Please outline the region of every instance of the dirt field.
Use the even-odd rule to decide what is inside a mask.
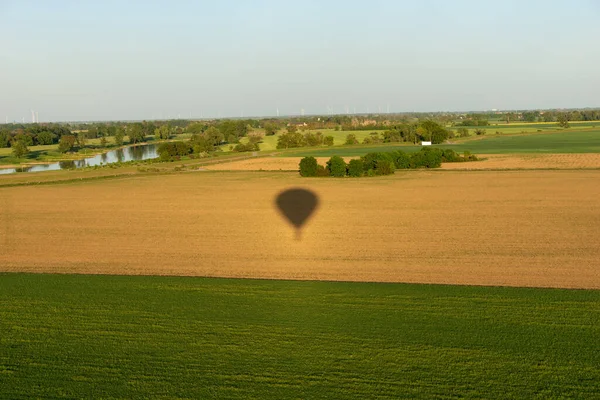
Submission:
[[[384,178],[356,179],[304,179],[292,173],[197,172],[34,187],[0,188],[0,270],[72,273],[132,274],[172,274],[235,277],[408,282],[584,288],[600,288],[600,171],[420,172],[411,171]],[[310,188],[320,196],[322,206],[306,227],[301,241],[294,240],[294,232],[273,207],[274,197],[283,189],[298,186]]]
[[[442,169],[459,170],[487,170],[542,169],[600,169],[600,154],[511,154],[489,155],[480,155],[484,160],[478,162],[460,163],[446,163],[442,165]],[[205,169],[225,171],[256,171],[260,170],[267,171],[297,171],[301,157],[265,157],[218,164],[206,167]],[[325,165],[328,158],[316,158],[320,164]],[[344,160],[348,161],[354,157],[346,157]]]
[[[206,170],[225,171],[298,171],[299,167],[299,163],[302,157],[262,157],[252,159],[223,163],[205,167]],[[317,157],[317,162],[324,166],[329,159],[328,157]],[[355,157],[343,157],[347,162]]]
[[[600,169],[600,154],[592,153],[575,153],[573,154],[507,154],[481,155],[480,157],[485,159],[479,162],[459,163],[444,163],[441,169],[466,170],[480,170],[491,169],[498,170],[504,169],[508,170],[515,169]]]

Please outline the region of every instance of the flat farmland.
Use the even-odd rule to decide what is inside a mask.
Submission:
[[[588,153],[570,154],[479,154],[480,161],[476,162],[454,163],[444,163],[441,168],[445,170],[510,170],[533,169],[600,169],[600,154]],[[208,170],[223,171],[298,171],[300,161],[303,157],[261,157],[235,161],[225,162],[203,167]],[[326,165],[328,157],[318,157],[317,162],[322,165]],[[357,157],[344,157],[346,162]]]
[[[484,136],[473,137],[466,139],[452,139],[453,144],[434,145],[435,147],[452,149],[458,152],[469,151],[475,154],[482,154],[551,153],[600,153],[600,128],[578,130],[572,129],[546,133],[531,133],[508,135],[494,135],[488,129],[488,134]],[[381,145],[368,145],[340,146],[325,148],[301,148],[284,152],[281,156],[292,157],[306,156],[327,157],[334,155],[345,156],[360,156],[370,152],[400,150],[411,152],[420,150],[421,146],[392,143]]]
[[[600,354],[597,349],[600,338],[600,291],[399,284],[279,281],[166,277],[21,274],[0,274],[0,398],[233,398],[254,399],[543,398],[596,398],[600,390]]]
[[[409,171],[382,178],[342,179],[305,179],[294,173],[195,172],[43,186],[0,188],[0,270],[7,272],[33,272],[148,275],[181,275],[217,277],[336,280],[582,288],[600,288],[600,188],[598,171],[567,171],[453,172]],[[298,241],[273,205],[274,197],[283,189],[300,186],[315,191],[322,204]]]

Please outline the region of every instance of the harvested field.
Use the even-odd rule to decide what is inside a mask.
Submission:
[[[299,167],[299,163],[302,157],[262,157],[239,161],[227,162],[204,167],[207,170],[232,171],[298,171]],[[318,157],[317,160],[319,164],[324,165],[329,159],[329,157]],[[358,157],[344,157],[347,163],[351,159]]]
[[[460,163],[444,163],[441,169],[454,170],[503,170],[526,169],[600,169],[600,154],[590,153],[574,153],[570,154],[499,154],[477,155],[484,160],[478,162]],[[264,157],[230,162],[206,166],[204,169],[226,171],[297,171],[299,163],[302,157]],[[317,157],[318,163],[324,165],[329,157]],[[343,157],[347,162],[355,157]]]
[[[413,171],[382,178],[360,179],[304,179],[292,173],[188,173],[47,186],[0,188],[0,271],[217,276],[230,277],[405,282],[581,288],[600,288],[600,171],[429,172]],[[274,197],[283,189],[295,186],[309,187],[321,197],[322,206],[304,232],[302,241],[294,241],[294,234],[272,205]]]
[[[571,154],[501,154],[481,155],[478,157],[486,159],[478,162],[462,163],[443,163],[442,169],[460,170],[505,169],[509,170],[512,169],[600,169],[600,154],[590,153],[575,153]]]

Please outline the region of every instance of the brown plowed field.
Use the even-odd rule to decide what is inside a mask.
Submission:
[[[460,170],[487,170],[536,169],[600,169],[600,154],[502,154],[498,155],[479,155],[483,160],[478,162],[460,163],[444,163],[441,169]],[[264,157],[217,164],[205,167],[210,170],[233,171],[279,171],[297,171],[301,157]],[[328,158],[316,158],[320,164],[325,165]],[[345,157],[346,162],[354,157]]]
[[[28,187],[0,188],[0,270],[69,273],[198,275],[202,276],[404,282],[585,288],[600,288],[600,171],[432,172],[412,171],[381,178],[345,179],[303,179],[292,173],[241,173],[203,172],[139,177],[96,182]],[[282,219],[273,205],[274,197],[283,189],[296,186],[308,187],[320,196],[322,206],[306,228],[301,241],[295,241],[292,229]]]

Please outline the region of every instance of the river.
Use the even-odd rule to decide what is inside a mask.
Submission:
[[[15,168],[0,168],[0,175],[4,174],[21,173],[25,172],[30,173],[34,172],[51,171],[66,169],[80,168],[98,166],[120,162],[137,161],[153,159],[158,157],[157,151],[158,145],[154,144],[147,144],[145,145],[136,145],[109,151],[105,153],[78,160],[63,161],[45,164],[40,164]]]

